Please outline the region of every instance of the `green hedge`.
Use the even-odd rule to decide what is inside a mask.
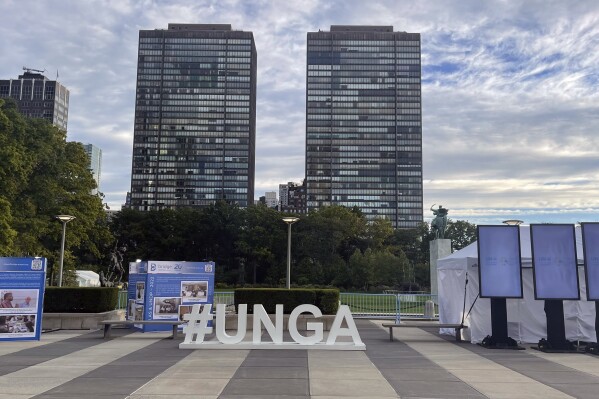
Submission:
[[[119,289],[115,287],[80,287],[76,288],[70,287],[46,287],[44,299],[44,312],[53,313],[96,313],[114,310],[118,302],[118,293]]]
[[[302,304],[312,304],[318,307],[323,314],[336,314],[339,304],[339,290],[335,289],[290,289],[292,290],[277,288],[241,288],[235,290],[235,309],[237,310],[239,304],[248,304],[248,312],[253,313],[253,304],[262,304],[269,314],[275,314],[277,304],[284,304],[284,313],[289,314],[296,307]]]

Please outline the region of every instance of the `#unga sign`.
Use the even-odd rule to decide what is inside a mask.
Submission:
[[[297,324],[299,315],[303,313],[310,313],[317,319],[322,317],[321,311],[314,305],[306,304],[296,307],[289,316],[288,325],[289,334],[293,341],[289,342],[283,341],[283,304],[276,305],[276,311],[274,324],[262,305],[254,305],[254,310],[252,330],[252,341],[244,341],[247,331],[247,304],[240,304],[238,308],[237,321],[238,326],[236,335],[229,335],[225,329],[225,304],[218,304],[216,308],[216,341],[205,341],[206,334],[211,334],[213,330],[209,325],[215,316],[211,313],[212,305],[208,304],[202,308],[197,304],[192,307],[192,313],[184,315],[184,320],[189,322],[183,329],[185,336],[184,342],[178,346],[182,349],[311,349],[340,350],[365,350],[366,348],[360,337],[348,306],[344,304],[340,306],[326,340],[324,338],[324,327],[322,321],[307,322],[307,330],[312,332],[311,336],[300,334]],[[272,341],[262,342],[262,326],[266,330]],[[336,342],[339,337],[350,337],[351,341]],[[348,327],[341,327],[344,321]]]

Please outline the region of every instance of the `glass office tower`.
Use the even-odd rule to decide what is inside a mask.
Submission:
[[[423,220],[421,82],[420,33],[393,32],[393,26],[331,26],[330,32],[308,32],[307,39],[306,157],[307,206],[309,210],[330,205],[340,205],[359,208],[369,220],[387,217],[396,228],[417,227]]]
[[[42,74],[43,72],[24,67],[25,72],[16,79],[0,80],[0,98],[13,98],[17,103],[19,111],[25,116],[37,118],[44,118],[56,126],[66,131],[68,122],[69,94],[69,90],[56,80],[51,80]]]
[[[256,82],[257,56],[252,32],[234,31],[230,25],[169,24],[167,30],[141,30],[139,36],[139,46],[130,207],[139,210],[205,206],[223,200],[244,207],[253,204],[255,159]]]

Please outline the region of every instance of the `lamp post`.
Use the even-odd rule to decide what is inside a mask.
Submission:
[[[296,217],[285,217],[281,220],[288,224],[288,244],[287,263],[286,286],[287,289],[290,289],[290,276],[291,254],[291,225],[296,222],[300,219]]]
[[[503,223],[507,225],[516,226],[518,226],[524,222],[522,220],[518,220],[512,219],[514,220],[506,220],[501,223]]]
[[[75,216],[67,215],[58,215],[54,217],[63,224],[62,240],[60,258],[60,262],[59,275],[58,286],[61,287],[62,285],[63,266],[64,258],[65,241],[66,231],[66,224],[76,218]]]

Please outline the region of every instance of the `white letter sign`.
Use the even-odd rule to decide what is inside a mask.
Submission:
[[[315,333],[311,336],[304,336],[298,332],[298,317],[303,313],[310,313],[315,320],[323,317],[320,309],[313,305],[309,304],[300,305],[293,310],[289,317],[288,329],[293,342],[283,342],[284,316],[283,305],[277,304],[274,324],[262,305],[258,304],[254,305],[252,341],[243,341],[247,331],[247,304],[238,305],[237,326],[237,332],[234,336],[227,334],[226,327],[225,304],[218,304],[216,308],[216,340],[205,341],[205,335],[212,333],[212,327],[208,327],[208,323],[214,319],[211,310],[212,304],[205,305],[200,313],[200,304],[194,304],[191,314],[184,314],[183,319],[189,322],[183,329],[186,338],[178,347],[182,349],[307,349],[316,348],[326,350],[365,350],[366,348],[360,337],[348,306],[340,305],[327,339],[323,343],[324,329],[323,323],[318,321],[306,322],[306,329]],[[273,340],[271,342],[261,342],[262,325]],[[353,342],[336,342],[339,336],[351,337]],[[347,328],[342,328],[343,320],[347,324]]]

